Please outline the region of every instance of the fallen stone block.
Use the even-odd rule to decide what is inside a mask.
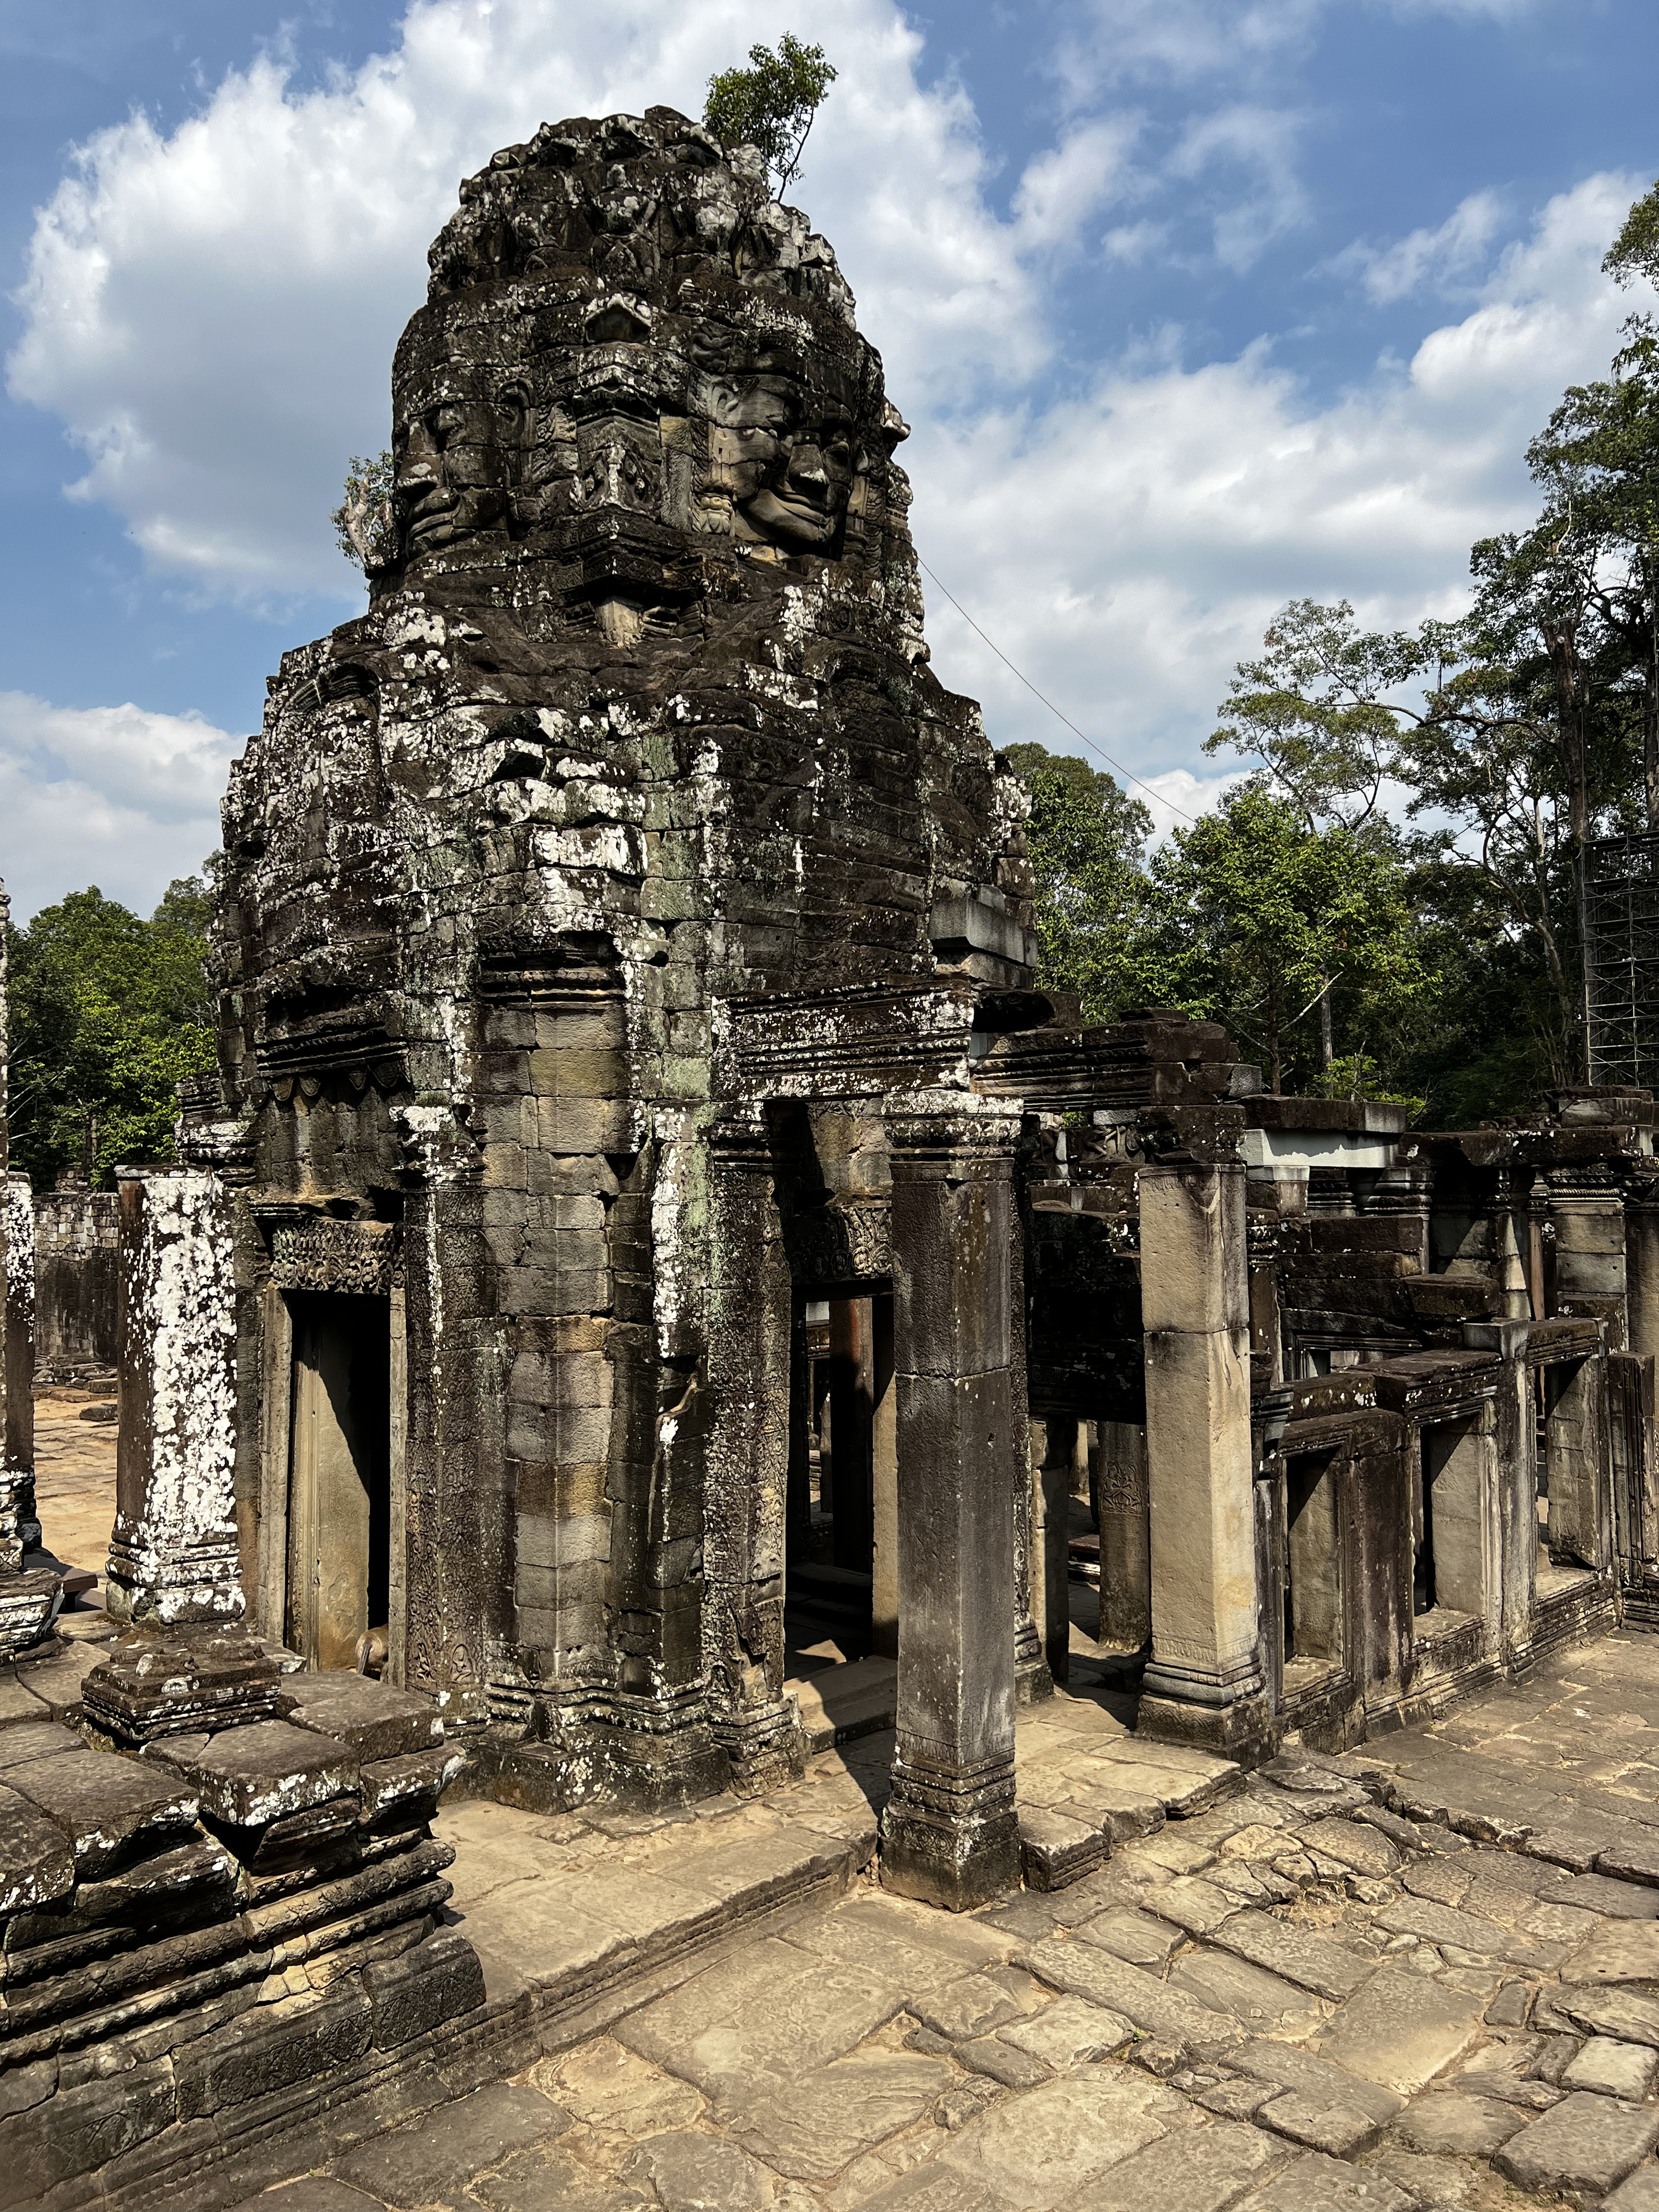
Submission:
[[[7,1772],[7,1787],[31,1802],[57,1826],[70,1844],[78,1875],[94,1876],[120,1855],[143,1846],[156,1847],[165,1838],[181,1840],[194,1831],[198,1808],[197,1793],[178,1776],[144,1768],[139,1762],[113,1754],[83,1750],[12,1766]]]
[[[328,1672],[290,1675],[278,1684],[276,1709],[281,1718],[348,1747],[362,1763],[379,1762],[433,1750],[443,1741],[443,1724],[432,1699],[354,1673]]]
[[[1104,1863],[1109,1845],[1099,1827],[1038,1806],[1023,1805],[1018,1808],[1022,1872],[1026,1887],[1042,1893],[1068,1887]]]
[[[180,1736],[158,1739],[145,1749],[144,1761],[185,1778],[199,1796],[204,1814],[219,1822],[244,1829],[259,1826],[357,1790],[360,1763],[349,1747],[312,1731],[278,1720],[223,1730],[211,1736]]]
[[[10,1788],[0,1784],[0,1913],[9,1915],[66,1896],[75,1885],[76,1869],[72,1844],[64,1830],[33,1802]]]

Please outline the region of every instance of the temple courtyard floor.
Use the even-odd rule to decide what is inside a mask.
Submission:
[[[463,1801],[440,1824],[457,1849],[453,1914],[483,1957],[489,2002],[531,2056],[505,2079],[453,2097],[438,2063],[421,2117],[349,2143],[318,2144],[310,2172],[292,2143],[266,2146],[259,2212],[1395,2212],[1562,2201],[1644,2212],[1659,2205],[1659,1642],[1619,1632],[1471,1701],[1446,1719],[1334,1760],[1291,1753],[1259,1775],[1136,1740],[1110,1694],[1063,1695],[1029,1712],[1019,1731],[1023,1808],[1121,1829],[1109,1860],[1072,1883],[955,1917],[890,1897],[874,1881],[873,1840],[892,1738],[878,1729],[817,1755],[802,1783],[749,1804],[729,1800],[665,1820],[599,1813],[547,1817]]]

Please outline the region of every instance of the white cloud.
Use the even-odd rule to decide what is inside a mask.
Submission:
[[[1247,270],[1271,241],[1306,220],[1309,202],[1296,170],[1296,143],[1301,123],[1293,114],[1246,104],[1235,104],[1197,120],[1187,128],[1169,166],[1172,176],[1193,180],[1220,169],[1225,179],[1224,193],[1212,217],[1216,258],[1237,273]],[[1236,180],[1242,173],[1250,186],[1240,192]]]
[[[1355,276],[1375,304],[1390,304],[1427,289],[1441,289],[1468,277],[1484,263],[1505,215],[1502,196],[1492,191],[1481,191],[1467,197],[1442,224],[1433,228],[1419,228],[1386,248],[1358,241],[1332,260],[1333,270]]]
[[[229,765],[241,742],[197,716],[148,712],[133,705],[80,708],[58,708],[20,691],[0,692],[0,812],[6,823],[7,885],[18,923],[71,888],[95,881],[105,893],[147,914],[171,878],[193,872],[220,841],[219,805]]]
[[[1470,544],[1533,510],[1522,454],[1566,384],[1604,371],[1632,300],[1599,274],[1600,257],[1644,179],[1598,175],[1549,202],[1526,236],[1504,253],[1473,312],[1427,334],[1407,366],[1388,362],[1329,404],[1316,404],[1263,341],[1231,360],[1189,368],[1166,350],[1112,365],[1088,393],[1041,414],[1000,404],[963,422],[921,423],[909,453],[919,492],[914,518],[921,553],[1005,653],[1106,750],[1152,781],[1195,763],[1235,662],[1256,649],[1269,617],[1291,596],[1352,599],[1366,621],[1392,627],[1462,606]],[[941,680],[982,699],[994,738],[1075,749],[1071,740],[929,586],[929,634]]]
[[[413,0],[394,49],[310,92],[296,92],[275,59],[228,76],[198,113],[165,137],[142,114],[92,139],[38,219],[21,300],[27,326],[9,366],[13,395],[58,414],[89,463],[77,489],[115,508],[156,568],[184,574],[205,592],[256,602],[303,588],[356,596],[327,522],[348,456],[385,443],[390,358],[399,328],[424,297],[426,245],[455,205],[458,179],[548,118],[673,102],[696,112],[709,71],[781,27],[777,0],[617,0],[605,10],[529,0]],[[921,42],[888,0],[812,0],[787,12],[796,31],[830,40],[842,74],[814,131],[805,188],[815,220],[840,243],[866,328],[878,331],[894,384],[913,406],[989,371],[1019,375],[1043,356],[1042,313],[1012,226],[994,220],[980,194],[986,166],[971,107],[958,88],[921,89],[913,74]],[[1024,221],[1033,242],[1054,243],[1077,207],[1097,200],[1120,155],[1120,131],[1081,131],[1027,179]]]

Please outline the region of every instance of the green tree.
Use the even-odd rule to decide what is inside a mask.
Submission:
[[[749,68],[736,67],[710,77],[703,120],[723,147],[751,144],[763,154],[780,199],[799,174],[805,148],[817,111],[838,75],[820,46],[805,45],[787,32],[781,37],[775,54],[760,42],[750,46]]]
[[[1140,801],[1128,797],[1113,777],[1073,756],[1054,756],[1030,742],[1008,747],[1005,756],[1025,781],[1032,800],[1026,844],[1036,881],[1035,902],[1040,949],[1038,981],[1048,988],[1079,994],[1085,1019],[1102,1023],[1146,996],[1146,880],[1144,854],[1153,827],[1151,814]]]
[[[1338,824],[1311,829],[1299,806],[1255,779],[1226,795],[1218,811],[1180,831],[1153,855],[1150,872],[1157,945],[1155,994],[1198,1016],[1221,1021],[1242,1043],[1260,1051],[1275,1096],[1294,1073],[1319,1087],[1352,1093],[1373,1086],[1376,1042],[1433,983],[1413,939],[1404,868],[1390,839]],[[1305,1039],[1305,1024],[1322,999],[1332,1004],[1343,1051],[1328,1060]]]
[[[374,456],[352,458],[349,462],[342,502],[331,514],[341,553],[366,574],[388,565],[397,551],[397,525],[393,497],[395,471],[392,453],[387,449]]]
[[[46,1188],[64,1168],[81,1168],[99,1187],[112,1184],[116,1164],[162,1164],[172,1159],[175,1085],[214,1065],[211,994],[206,977],[206,921],[211,895],[211,862],[207,876],[173,882],[148,922],[91,887],[41,911],[10,939],[9,1120],[12,1162]]]

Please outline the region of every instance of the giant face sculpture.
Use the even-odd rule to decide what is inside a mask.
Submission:
[[[785,375],[760,375],[743,381],[715,384],[708,393],[710,473],[729,491],[733,512],[733,535],[742,540],[773,543],[785,549],[830,553],[836,546],[854,480],[856,428],[849,411],[833,401],[814,408],[803,386]]]
[[[515,388],[494,403],[469,398],[441,398],[415,411],[394,439],[394,499],[407,558],[437,550],[501,526],[507,514],[525,414],[522,396]]]

